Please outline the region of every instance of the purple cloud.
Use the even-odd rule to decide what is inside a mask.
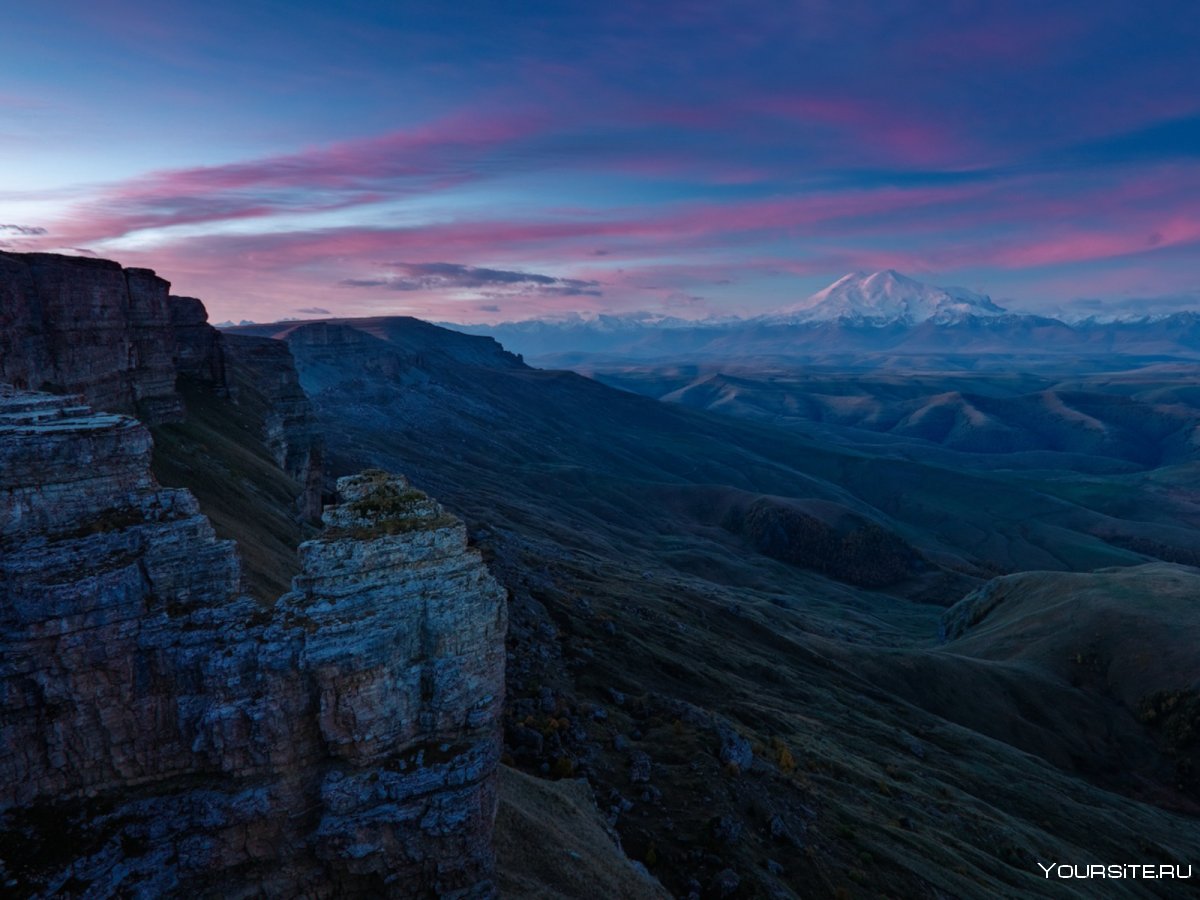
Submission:
[[[59,231],[76,239],[100,240],[117,238],[139,230],[264,218],[283,213],[329,212],[367,205],[419,193],[437,193],[485,176],[488,157],[509,145],[526,140],[539,125],[539,116],[526,114],[488,115],[462,110],[427,124],[372,137],[334,143],[322,147],[227,164],[160,171],[105,187],[69,212]]]
[[[344,278],[339,284],[350,287],[377,288],[408,292],[465,289],[504,289],[567,296],[601,296],[598,281],[564,278],[536,273],[489,268],[442,262],[424,263],[395,262],[390,264],[393,274],[375,278]]]

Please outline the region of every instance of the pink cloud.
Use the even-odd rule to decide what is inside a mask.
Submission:
[[[592,257],[598,241],[613,246],[632,258],[676,248],[684,250],[737,239],[739,235],[783,234],[810,235],[827,226],[861,220],[872,222],[876,217],[960,200],[978,189],[957,187],[929,189],[896,189],[764,199],[725,204],[697,202],[664,209],[625,209],[609,215],[578,213],[571,217],[522,220],[471,219],[404,228],[345,228],[257,235],[215,236],[187,239],[186,244],[202,255],[213,253],[223,258],[235,257],[252,247],[257,264],[284,267],[325,259],[409,258],[413,260],[482,257],[501,260],[542,252],[566,252],[579,258]]]
[[[376,278],[388,261],[443,262],[549,272],[558,277],[603,281],[604,298],[540,297],[523,300],[539,309],[637,309],[645,306],[701,308],[715,281],[734,275],[742,280],[839,275],[852,269],[889,267],[920,274],[975,267],[1015,270],[1133,256],[1200,242],[1200,221],[1192,212],[1200,198],[1200,166],[1182,163],[1063,182],[1051,172],[929,186],[832,189],[749,199],[659,203],[608,209],[561,205],[512,218],[465,210],[443,221],[412,227],[349,227],[269,232],[271,216],[280,211],[335,209],[375,202],[389,195],[373,190],[389,179],[427,171],[431,180],[455,167],[467,178],[496,149],[506,150],[539,124],[516,116],[487,122],[476,132],[469,117],[459,116],[412,131],[242,163],[158,173],[108,189],[104,201],[28,242],[44,247],[83,246],[141,228],[242,219],[263,221],[263,233],[172,238],[149,248],[111,253],[123,262],[156,268],[183,290],[208,299],[218,318],[272,318],[313,302],[343,315],[387,310],[446,317],[458,301],[436,291],[348,291],[336,286],[340,280]],[[815,104],[812,108],[829,121],[843,115],[847,106]],[[853,106],[845,121],[859,122]],[[450,167],[441,156],[459,154]]]
[[[462,110],[431,123],[382,135],[235,163],[161,171],[101,189],[98,195],[76,205],[53,230],[63,242],[97,241],[116,238],[142,229],[266,217],[281,212],[319,212],[369,204],[415,192],[440,191],[482,176],[481,168],[486,158],[500,148],[520,142],[543,125],[543,118],[529,114],[485,115]]]
[[[706,248],[727,248],[754,235],[784,231],[798,235],[816,233],[834,221],[879,215],[955,197],[955,191],[887,191],[860,195],[773,199],[732,204],[693,204],[665,210],[628,210],[612,218],[577,212],[574,218],[520,221],[471,220],[400,229],[345,228],[253,235],[211,235],[181,239],[154,248],[121,253],[123,263],[151,266],[176,282],[176,289],[206,297],[218,318],[272,318],[262,309],[291,309],[299,297],[350,315],[350,305],[361,314],[382,308],[419,313],[448,315],[445,296],[418,291],[399,299],[385,288],[351,297],[335,283],[348,278],[369,279],[388,260],[403,259],[421,262],[452,260],[477,265],[510,265],[541,270],[540,260],[558,264],[558,276],[602,282],[604,298],[538,297],[527,301],[544,309],[641,307],[647,303],[670,306],[705,290],[687,287],[698,276],[711,283],[729,274],[720,266],[686,263],[673,270],[653,261],[662,253],[691,255]],[[629,270],[615,274],[613,265],[596,266],[596,244],[614,247],[612,252]],[[232,297],[238,297],[238,310],[226,308]],[[687,269],[693,270],[691,279],[682,276]],[[750,276],[753,266],[740,270]]]
[[[1007,245],[981,254],[978,261],[1014,268],[1023,268],[1118,258],[1171,247],[1200,243],[1200,217],[1176,216],[1149,228],[1137,228],[1132,225],[1108,231],[1092,230],[1062,230],[1041,239]]]

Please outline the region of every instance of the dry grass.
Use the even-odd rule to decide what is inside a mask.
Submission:
[[[266,400],[253,381],[231,363],[229,375],[237,389],[237,402],[221,397],[202,385],[184,382],[180,384],[188,412],[185,422],[152,428],[155,442],[153,471],[162,485],[191,489],[220,537],[237,540],[246,588],[266,605],[291,588],[291,577],[300,571],[296,548],[312,529],[299,523],[294,508],[302,487],[279,468],[262,440],[263,421],[267,413]]]

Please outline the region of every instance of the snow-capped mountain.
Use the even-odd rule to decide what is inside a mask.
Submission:
[[[985,317],[1004,315],[1006,311],[994,303],[988,296],[958,287],[938,287],[924,284],[892,270],[848,274],[800,303],[761,318],[768,324],[796,324],[812,322],[846,321],[858,324],[882,326],[897,323],[912,325],[924,322],[950,324],[972,316]]]
[[[1135,320],[1069,319],[1004,310],[985,295],[963,288],[930,286],[891,270],[847,275],[798,304],[755,318],[724,317],[692,321],[656,313],[578,315],[486,325],[449,325],[453,330],[491,336],[539,366],[573,368],[602,359],[607,365],[652,360],[679,362],[760,363],[764,360],[824,360],[831,354],[844,361],[848,354],[865,361],[907,356],[958,366],[966,356],[974,366],[986,357],[1001,360],[1028,352],[1045,356],[1111,353],[1195,360],[1200,354],[1200,311],[1175,313],[1165,317],[1143,316]]]
[[[532,331],[555,329],[563,331],[576,330],[585,330],[599,332],[615,332],[645,328],[660,328],[693,327],[696,323],[690,320],[655,312],[638,311],[630,313],[618,314],[608,313],[584,314],[573,312],[502,323],[503,327]],[[462,325],[449,326],[461,329]],[[471,325],[467,327],[488,327]]]

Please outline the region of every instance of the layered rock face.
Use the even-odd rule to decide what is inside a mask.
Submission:
[[[201,300],[195,298],[170,295],[169,300],[170,319],[173,331],[174,362],[177,374],[187,376],[221,390],[227,390],[224,350],[221,333],[208,324],[208,314]]]
[[[324,534],[301,547],[304,569],[293,590],[268,610],[239,594],[239,562],[232,542],[218,540],[188,491],[160,488],[149,474],[150,437],[142,424],[123,416],[94,412],[74,399],[9,390],[0,393],[0,752],[0,885],[15,895],[156,896],[198,892],[223,896],[490,896],[498,721],[503,689],[504,598],[457,521],[399,479],[375,472],[339,483],[346,502],[327,511]]]
[[[223,354],[232,369],[240,369],[266,398],[268,406],[263,421],[263,438],[279,467],[299,483],[302,489],[297,505],[299,514],[305,519],[315,519],[321,515],[322,500],[324,440],[309,400],[301,387],[290,349],[285,342],[264,338],[235,335],[222,335],[207,326],[218,337]]]
[[[47,254],[17,254],[0,252],[0,381],[26,388],[82,393],[94,407],[111,411],[134,413],[151,422],[180,419],[183,410],[175,388],[172,321],[168,296],[169,283],[148,269],[124,268],[112,261]]]
[[[503,705],[505,594],[467,544],[465,526],[403,479],[377,471],[337,481],[343,504],[325,510],[323,537],[300,546],[304,570],[279,604],[284,623],[309,635],[299,659],[317,691],[317,726],[325,748],[336,764],[328,769],[319,790],[325,812],[317,832],[318,855],[381,883],[422,883],[446,892],[469,885],[493,869],[491,830],[497,803],[494,775],[501,749],[498,725]]]
[[[0,252],[0,381],[23,389],[82,394],[97,410],[134,414],[150,425],[181,421],[187,416],[177,382],[181,377],[223,396],[231,393],[232,365],[242,364],[268,397],[269,407],[264,413],[263,434],[281,468],[301,484],[296,511],[305,519],[318,519],[321,510],[323,440],[300,386],[286,344],[256,338],[224,336],[209,324],[203,303],[199,299],[169,295],[169,283],[148,269],[124,268],[112,261],[52,254],[23,254]]]

